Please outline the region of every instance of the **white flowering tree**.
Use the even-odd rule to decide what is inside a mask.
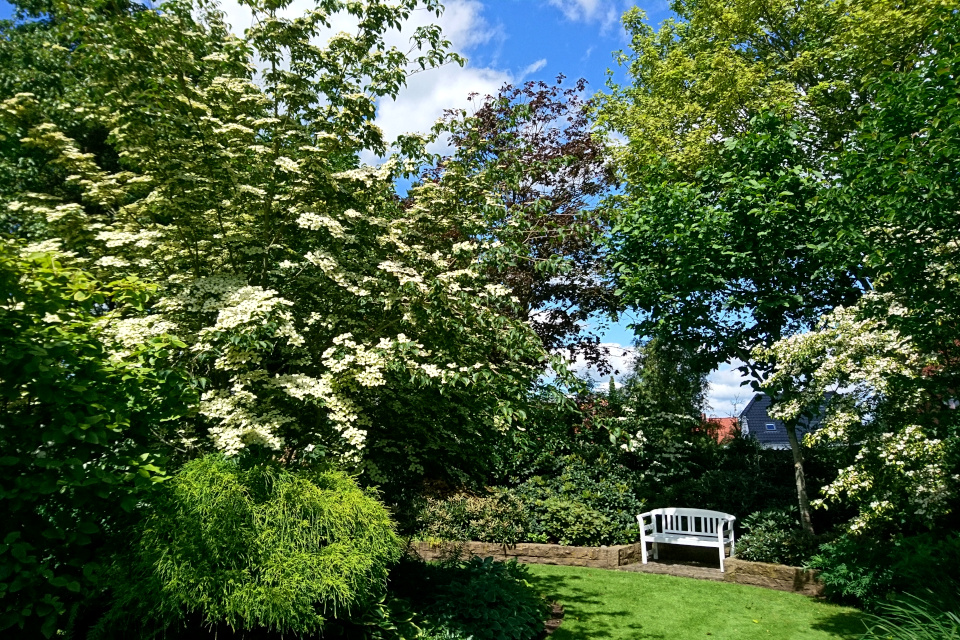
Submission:
[[[371,168],[357,161],[360,151],[385,152],[383,136],[373,122],[377,99],[398,94],[409,71],[459,61],[435,26],[416,29],[408,53],[389,46],[384,38],[417,8],[440,12],[436,0],[364,1],[319,0],[314,8],[295,19],[280,17],[288,1],[246,0],[255,24],[240,38],[230,34],[216,6],[205,1],[170,0],[157,12],[105,2],[57,2],[40,22],[4,27],[4,56],[20,56],[25,65],[2,72],[3,173],[15,179],[0,188],[6,233],[32,241],[31,249],[53,249],[107,281],[132,276],[160,285],[157,302],[143,313],[110,320],[106,332],[119,344],[133,346],[159,334],[173,334],[187,345],[179,356],[202,391],[198,420],[182,438],[184,447],[212,446],[231,455],[257,444],[289,460],[306,456],[334,457],[360,465],[374,481],[385,481],[384,459],[395,473],[419,473],[452,457],[471,458],[478,442],[522,413],[521,403],[547,356],[535,334],[511,312],[515,303],[504,286],[489,282],[479,268],[483,242],[455,240],[483,237],[480,216],[456,194],[456,185],[423,185],[402,204],[395,194],[394,179],[416,169],[422,143],[413,138],[400,141],[408,153]],[[327,27],[336,13],[348,13],[356,27],[351,33],[330,33]],[[27,64],[35,50],[40,67]]]
[[[839,307],[824,318],[821,329],[784,339],[768,349],[758,350],[757,355],[778,363],[766,386],[781,392],[781,400],[770,410],[773,417],[794,423],[807,412],[826,406],[820,429],[805,436],[810,444],[841,445],[857,453],[851,465],[841,468],[835,480],[824,487],[814,506],[828,507],[833,503],[851,503],[859,509],[850,526],[852,531],[881,528],[908,518],[914,525],[929,526],[951,510],[960,493],[960,479],[954,467],[957,438],[956,425],[944,416],[930,392],[935,383],[930,379],[939,364],[936,354],[923,353],[910,337],[895,329],[898,319],[909,313],[888,295],[869,294],[852,308]],[[941,398],[948,405],[956,400]]]

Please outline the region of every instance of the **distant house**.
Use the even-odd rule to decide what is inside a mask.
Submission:
[[[739,430],[738,420],[736,417],[714,418],[709,418],[703,416],[702,421],[709,435],[715,439],[720,445],[734,438]]]
[[[773,418],[767,413],[771,403],[771,398],[765,394],[756,394],[740,414],[740,424],[741,432],[744,437],[754,437],[764,448],[777,449],[789,449],[789,442],[785,425],[782,421]],[[805,434],[819,428],[821,420],[819,416],[811,420],[803,418],[798,425],[797,432],[798,439]],[[831,392],[827,397],[820,413],[822,414],[826,404],[832,396]]]

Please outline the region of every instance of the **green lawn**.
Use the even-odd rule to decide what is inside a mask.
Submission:
[[[621,639],[626,640],[820,640],[857,638],[865,629],[856,610],[827,604],[796,594],[780,592],[748,586],[657,575],[562,566],[528,565],[534,577],[535,585],[552,600],[561,602],[566,610],[563,624],[551,638],[555,640]]]

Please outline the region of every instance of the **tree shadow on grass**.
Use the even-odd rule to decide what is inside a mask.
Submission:
[[[857,612],[844,612],[829,615],[822,618],[817,622],[811,625],[811,628],[828,633],[843,640],[857,640],[867,631],[864,614]]]
[[[628,637],[632,640],[661,640],[667,637],[660,633],[645,633],[642,624],[627,619],[636,617],[636,610],[615,610],[610,608],[610,604],[601,594],[587,586],[589,582],[580,576],[552,576],[532,576],[528,579],[542,594],[552,601],[560,601],[564,608],[564,623],[550,636],[550,640],[589,640],[599,638],[624,638]],[[602,612],[585,611],[584,605],[593,605],[603,608]],[[580,629],[573,630],[570,623],[574,620],[578,621]]]

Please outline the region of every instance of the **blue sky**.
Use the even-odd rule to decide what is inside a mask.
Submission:
[[[587,79],[589,92],[603,90],[608,68],[615,67],[614,52],[629,45],[619,20],[622,13],[636,3],[643,9],[654,27],[670,15],[667,3],[660,0],[642,0],[638,3],[621,0],[445,0],[446,11],[439,21],[423,10],[413,17],[412,26],[438,21],[454,48],[469,60],[463,68],[452,65],[411,76],[406,91],[395,101],[381,104],[378,121],[389,138],[408,131],[426,131],[445,108],[468,107],[467,97],[472,91],[482,95],[495,93],[503,84],[535,80],[551,82],[561,73],[571,82],[581,77]],[[737,409],[742,409],[749,397],[748,387],[739,387],[740,377],[728,364],[711,376],[710,404],[714,415],[730,415]],[[633,334],[625,327],[630,321],[629,313],[621,322],[611,327],[601,339],[611,347],[611,360],[621,371],[629,358]],[[250,24],[250,14],[234,0],[220,0],[233,28],[239,33]],[[295,14],[312,4],[311,0],[292,0],[289,13]],[[8,2],[0,0],[0,18],[9,18],[13,10]],[[395,44],[401,46],[408,36],[400,33]]]

